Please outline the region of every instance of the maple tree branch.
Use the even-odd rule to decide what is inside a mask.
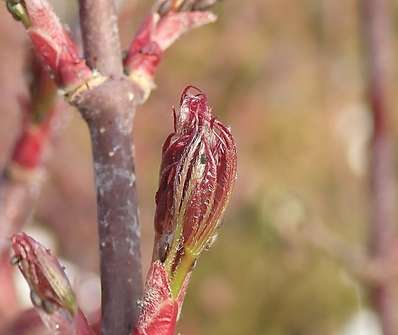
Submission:
[[[152,89],[153,75],[157,66],[152,67],[149,87],[142,81],[133,81],[129,84],[126,77],[118,79],[122,69],[119,37],[117,31],[114,7],[111,1],[80,0],[80,11],[85,53],[90,67],[98,70],[103,74],[112,76],[106,83],[85,93],[76,104],[89,126],[92,140],[95,169],[96,173],[101,257],[102,303],[102,334],[122,334],[134,327],[138,316],[137,301],[142,295],[140,242],[135,183],[135,173],[132,136],[132,124],[136,106],[144,102]],[[171,13],[167,22],[158,31],[156,43],[168,47],[181,34],[192,28],[214,21],[215,16],[207,12],[177,14]],[[147,47],[153,42],[150,37],[142,46],[139,32],[134,40],[146,50],[134,50],[138,52],[144,51],[144,60],[140,59],[133,64],[147,64],[146,54],[152,62],[152,54]],[[144,23],[140,32],[151,35],[152,25]],[[156,15],[150,13],[149,21],[156,22]],[[171,40],[166,40],[171,35],[167,32],[173,32]]]
[[[87,123],[91,137],[96,184],[102,294],[102,312],[101,333],[105,335],[128,335],[135,326],[138,314],[138,299],[142,297],[143,286],[142,279],[141,257],[135,174],[133,135],[133,119],[137,105],[143,103],[148,93],[141,84],[124,76],[115,8],[112,0],[80,0],[80,17],[86,60],[79,56],[76,44],[70,37],[46,0],[30,0],[19,2],[7,0],[8,8],[13,16],[23,23],[42,62],[52,73],[59,88],[63,90],[69,103],[77,107]],[[156,41],[164,50],[176,39],[166,35],[173,27],[177,27],[178,34],[171,35],[177,37],[189,28],[214,21],[215,17],[210,13],[200,11],[191,15],[177,13],[173,11],[162,26],[168,29],[159,29]]]
[[[99,229],[102,296],[102,334],[110,335],[117,334],[127,335],[135,325],[138,313],[137,302],[143,291],[139,226],[134,155],[133,132],[132,128],[137,98],[140,94],[126,79],[122,78],[123,71],[115,8],[112,1],[104,0],[80,0],[80,13],[85,53],[89,66],[110,77],[106,82],[82,94],[75,104],[87,122],[91,136],[97,193],[98,219]]]
[[[142,281],[141,258],[136,188],[136,181],[132,135],[132,124],[135,107],[134,101],[135,91],[129,82],[125,80],[110,80],[98,87],[85,93],[78,106],[87,122],[91,136],[95,174],[96,179],[100,251],[102,298],[102,328],[103,334],[128,334],[134,325],[138,311],[137,301],[142,295]]]

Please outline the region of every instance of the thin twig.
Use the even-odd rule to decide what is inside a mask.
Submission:
[[[393,169],[393,152],[390,132],[388,128],[390,111],[388,91],[389,81],[389,75],[391,67],[391,29],[389,1],[383,0],[363,0],[362,5],[362,18],[364,37],[367,49],[368,88],[367,93],[373,120],[373,136],[370,146],[370,163],[369,178],[371,209],[370,232],[370,253],[372,257],[380,260],[387,259],[390,255],[394,237],[395,213],[395,181]],[[397,334],[392,287],[388,281],[372,287],[372,295],[374,306],[380,318],[384,335],[390,335]]]
[[[30,88],[30,97],[21,99],[21,109],[22,113],[21,128],[10,157],[0,178],[0,253],[2,253],[8,245],[8,239],[10,235],[18,230],[27,222],[31,215],[43,181],[45,159],[46,159],[49,145],[56,132],[58,122],[62,114],[62,108],[56,100],[56,88],[48,74],[33,56],[29,59],[29,71],[33,79]]]
[[[21,124],[21,129],[11,153],[10,158],[6,164],[0,178],[0,259],[2,263],[0,267],[0,286],[4,292],[0,300],[0,314],[6,319],[4,313],[12,313],[16,308],[16,293],[13,284],[13,273],[9,265],[9,236],[17,231],[29,221],[33,211],[44,180],[44,167],[50,145],[58,127],[56,126],[62,113],[62,109],[56,101],[56,88],[48,74],[32,55],[29,60],[29,71],[32,78],[29,97],[22,99],[21,104],[22,117]]]
[[[307,222],[299,229],[292,229],[288,227],[283,227],[275,226],[282,239],[290,244],[294,247],[313,247],[324,253],[330,258],[338,262],[343,268],[360,282],[372,286],[379,285],[386,282],[392,283],[398,279],[398,269],[396,268],[397,256],[393,249],[389,256],[382,259],[373,258],[367,254],[366,249],[345,240],[334,232],[321,222]]]
[[[122,56],[117,21],[117,16],[114,2],[109,0],[79,0],[80,9],[81,25],[85,56],[87,63],[91,68],[99,71],[103,74],[108,76],[112,75],[121,76],[123,71],[121,60]]]

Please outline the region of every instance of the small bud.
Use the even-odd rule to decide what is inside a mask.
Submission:
[[[179,293],[187,275],[192,271],[192,266],[203,250],[207,249],[215,239],[222,215],[227,204],[236,178],[237,168],[236,148],[230,130],[219,121],[213,117],[205,95],[200,91],[192,87],[188,87],[184,90],[181,100],[180,112],[175,117],[175,130],[167,139],[163,147],[159,188],[156,196],[155,235],[154,259],[164,260],[164,266],[171,279],[172,294],[175,298]],[[196,94],[191,93],[196,90]]]
[[[31,297],[32,303],[46,313],[51,314],[58,309],[68,310],[72,317],[76,314],[77,308],[76,297],[66,276],[61,266],[53,255],[41,245],[23,232],[12,237],[12,246],[14,253],[13,259],[18,260],[17,264],[20,270],[30,287],[31,291]]]
[[[146,100],[154,87],[154,74],[162,58],[165,51],[179,38],[184,34],[193,29],[212,22],[216,21],[216,16],[212,13],[208,11],[179,11],[180,7],[183,1],[161,1],[156,10],[147,17],[141,25],[133,41],[130,46],[124,61],[125,70],[131,80],[137,84],[143,91],[144,100]]]

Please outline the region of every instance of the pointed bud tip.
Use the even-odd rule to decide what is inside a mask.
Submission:
[[[174,295],[178,293],[185,278],[192,270],[192,266],[203,250],[208,249],[212,244],[236,179],[236,149],[234,141],[229,129],[212,116],[206,95],[198,88],[194,86],[188,86],[182,91],[179,114],[175,113],[175,132],[169,135],[163,147],[159,187],[156,197],[156,207],[155,222],[156,232],[154,258],[163,262],[172,282],[172,290]]]

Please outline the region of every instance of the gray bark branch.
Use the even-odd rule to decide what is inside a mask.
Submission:
[[[110,78],[105,83],[84,93],[75,103],[88,124],[91,136],[97,194],[99,240],[100,246],[100,263],[102,294],[102,325],[101,334],[106,335],[128,335],[134,327],[138,312],[137,302],[141,297],[143,291],[139,226],[136,189],[136,183],[132,133],[133,119],[137,103],[140,99],[139,93],[128,80],[123,77],[122,58],[114,3],[109,0],[80,0],[80,13],[85,54],[89,66]]]

